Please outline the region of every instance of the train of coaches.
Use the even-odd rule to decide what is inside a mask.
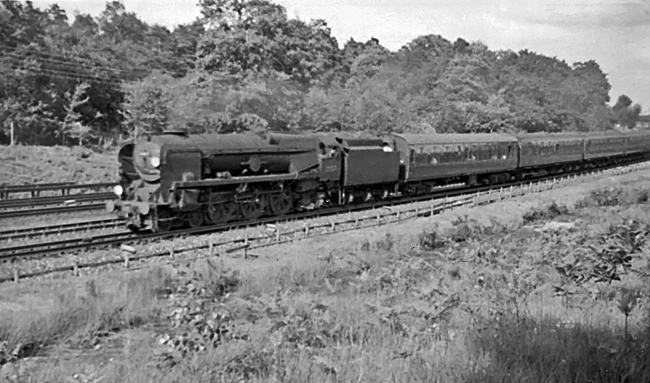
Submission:
[[[370,139],[346,138],[333,134],[205,134],[191,135],[181,131],[171,131],[147,137],[123,146],[118,156],[120,164],[120,185],[114,189],[119,199],[108,203],[108,209],[124,219],[127,227],[134,231],[146,229],[165,231],[178,227],[216,225],[239,220],[251,220],[264,216],[282,216],[293,212],[330,206],[374,201],[428,193],[438,187],[453,184],[500,184],[529,177],[642,160],[650,156],[650,132],[604,132],[512,135],[504,134],[392,134]]]

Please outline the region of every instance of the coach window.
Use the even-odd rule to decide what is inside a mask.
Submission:
[[[415,151],[416,150],[412,149],[410,151],[410,163],[414,164],[415,162]]]

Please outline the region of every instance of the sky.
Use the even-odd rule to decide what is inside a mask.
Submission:
[[[453,42],[460,37],[470,42],[481,41],[492,50],[507,49],[515,51],[526,49],[571,63],[595,59],[606,74],[612,87],[610,92],[611,104],[615,103],[619,95],[626,94],[636,103],[642,104],[644,114],[650,113],[650,0],[273,0],[286,8],[289,16],[307,21],[316,18],[324,19],[341,46],[351,37],[360,42],[375,36],[387,49],[395,51],[418,36],[430,34],[439,35]],[[172,28],[176,25],[193,21],[199,14],[198,0],[122,0],[128,11],[133,11],[144,21],[163,25]],[[44,8],[55,1],[72,19],[75,10],[95,16],[105,8],[105,0],[33,0],[34,6]]]

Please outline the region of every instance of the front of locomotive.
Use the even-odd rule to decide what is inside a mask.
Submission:
[[[152,213],[155,209],[159,195],[161,174],[160,169],[162,143],[154,139],[146,138],[134,143],[132,155],[132,166],[139,177],[132,182],[128,188],[118,185],[113,192],[120,198],[116,201],[111,201],[106,205],[108,212],[116,212],[118,217],[124,219],[127,227],[133,231],[153,229]]]

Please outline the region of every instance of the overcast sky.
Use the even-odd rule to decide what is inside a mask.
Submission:
[[[470,42],[480,40],[491,49],[528,49],[547,56],[554,56],[571,64],[577,61],[596,60],[607,75],[612,88],[610,95],[613,104],[620,94],[626,94],[644,107],[644,114],[650,113],[650,0],[274,0],[287,8],[289,16],[307,20],[318,18],[325,19],[341,46],[351,37],[358,41],[365,41],[372,37],[378,38],[383,45],[394,51],[418,36],[428,34],[438,34],[453,42],[458,36]],[[134,12],[147,23],[158,23],[172,28],[177,24],[190,22],[199,16],[198,0],[124,0],[127,10]],[[54,2],[66,10],[72,20],[75,10],[95,16],[105,8],[104,0],[33,0],[35,7],[43,8]]]

